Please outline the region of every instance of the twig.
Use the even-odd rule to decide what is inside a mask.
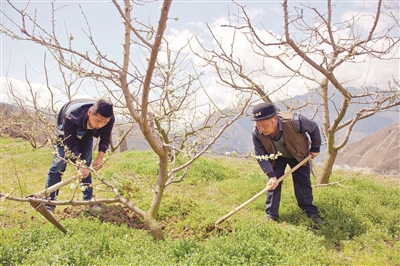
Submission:
[[[315,187],[321,187],[325,186],[336,185],[347,188],[351,188],[352,187],[341,185],[343,184],[339,184],[342,182],[356,177],[348,177],[350,178],[343,179],[339,181],[334,182],[325,184],[319,184],[312,186]]]
[[[13,154],[11,151],[11,157],[13,162],[14,170],[15,168],[15,173],[19,188],[21,193],[21,197],[23,197],[23,193],[22,188],[20,181],[20,180],[16,166]]]

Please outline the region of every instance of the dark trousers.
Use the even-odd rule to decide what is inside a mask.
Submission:
[[[294,172],[293,171],[292,177],[294,186],[294,190],[298,205],[308,216],[318,213],[318,208],[312,204],[313,200],[312,190],[310,178],[310,166],[308,162],[305,166],[302,166]],[[279,208],[281,196],[282,186],[282,181],[275,189],[267,192],[266,209],[267,218],[268,217],[275,219],[279,218]],[[281,177],[283,175],[287,165],[288,165],[292,168],[299,163],[297,160],[293,159],[278,158],[275,162],[273,168],[277,178]]]
[[[52,164],[48,173],[46,184],[45,188],[49,187],[58,183],[61,182],[62,176],[66,169],[66,163],[59,158],[54,155],[53,158]],[[86,165],[90,166],[92,159],[93,137],[91,137],[84,141],[79,141],[78,146],[78,150],[81,154],[80,158],[86,161]],[[83,192],[83,200],[90,200],[93,195],[93,190],[91,186],[92,182],[91,173],[86,178],[81,181],[81,187],[86,187]],[[57,150],[60,157],[64,158],[65,154],[64,147],[60,145],[57,145]],[[59,191],[58,190],[52,193],[51,192],[49,199],[54,201],[58,195]]]

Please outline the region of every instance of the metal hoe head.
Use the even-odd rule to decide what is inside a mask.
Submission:
[[[54,225],[61,231],[65,234],[67,233],[67,231],[56,219],[50,211],[46,209],[44,205],[41,203],[34,202],[30,202],[31,206],[43,216],[50,222]],[[37,198],[33,195],[31,195],[27,197],[29,198],[29,197],[33,198]]]
[[[41,203],[30,201],[31,206],[37,211],[43,215],[46,219],[54,225],[61,231],[66,235],[67,231],[56,219],[50,211],[46,209],[44,205]],[[58,183],[50,187],[46,188],[46,189],[35,194],[30,195],[26,198],[35,198],[37,199],[49,194],[70,183],[78,179],[78,178],[82,178],[82,174],[78,174],[64,181]]]

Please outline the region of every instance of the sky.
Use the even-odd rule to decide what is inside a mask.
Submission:
[[[123,26],[118,13],[111,1],[56,1],[56,22],[57,34],[61,40],[65,40],[69,37],[66,30],[73,35],[74,48],[84,52],[93,49],[84,33],[88,31],[85,20],[89,23],[95,42],[107,56],[121,63],[122,57]],[[189,37],[194,35],[208,48],[215,46],[208,31],[206,24],[211,28],[218,39],[223,41],[225,48],[229,49],[233,32],[222,25],[234,20],[234,15],[237,9],[230,1],[182,1],[173,1],[171,8],[165,36],[171,41],[171,47],[179,49]],[[42,99],[46,101],[45,91],[44,56],[46,49],[30,42],[13,40],[4,34],[0,34],[1,60],[1,92],[0,101],[5,102],[9,101],[8,95],[5,90],[6,76],[22,94],[26,93],[26,77],[37,91],[42,94]],[[392,75],[399,77],[399,61],[371,61],[367,57],[363,63],[343,67],[337,75],[348,81],[347,86],[361,87],[363,84],[385,86]],[[236,1],[244,6],[260,36],[267,38],[266,30],[282,34],[282,11],[280,2],[264,0],[262,1]],[[375,12],[374,8],[376,1],[336,1],[335,20],[339,21],[350,17],[361,10],[366,15],[359,22],[361,30],[364,24],[366,31],[370,21],[367,15]],[[246,66],[246,70],[258,69],[263,63],[259,56],[251,52],[251,48],[245,37],[236,35],[235,48],[234,52]],[[231,93],[217,83],[215,72],[209,68],[205,68],[204,84],[210,95],[219,101],[222,105],[230,102]],[[149,20],[156,28],[161,4],[160,0],[144,5],[137,5],[132,9],[133,17],[145,23]],[[31,15],[36,8],[38,21],[50,31],[51,11],[51,5],[49,1],[31,1],[27,10]],[[1,22],[4,27],[16,29],[9,19],[16,23],[21,23],[17,13],[10,8],[7,2],[1,0]],[[46,63],[52,87],[63,87],[63,82],[58,73],[57,66],[47,52]],[[306,93],[306,85],[303,81],[287,85],[287,92],[291,95]],[[272,87],[277,86],[278,80],[260,74],[253,77],[262,85]],[[145,64],[145,56],[140,48],[134,47],[131,57],[138,65]],[[284,73],[284,69],[275,63],[271,64],[267,63],[265,67],[273,74]],[[90,88],[90,84],[86,84],[86,91],[80,91],[76,97],[85,97],[94,91]],[[324,10],[326,5],[325,1],[307,1],[314,5],[320,10]],[[399,6],[398,1],[386,1],[386,4],[394,7],[394,12],[399,14]],[[21,7],[25,6],[26,1],[13,1],[14,5]],[[289,1],[289,4],[299,5],[302,1]],[[378,27],[385,27],[384,21]]]

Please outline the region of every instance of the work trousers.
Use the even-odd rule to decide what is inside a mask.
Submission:
[[[48,173],[46,184],[46,188],[56,184],[60,182],[62,178],[62,174],[66,171],[66,163],[55,155],[54,154],[52,164]],[[86,165],[90,166],[92,159],[93,137],[89,137],[88,139],[82,140],[78,142],[78,150],[81,155],[80,159],[86,161]],[[83,192],[83,200],[89,200],[93,197],[92,178],[90,173],[86,178],[81,180],[81,185]],[[61,158],[65,158],[65,151],[63,146],[57,144],[57,150],[58,154]],[[50,193],[49,200],[55,200],[58,195],[59,191],[60,190]]]
[[[292,176],[294,188],[295,196],[297,200],[298,206],[309,216],[313,215],[318,213],[318,209],[313,203],[313,197],[311,184],[310,177],[310,165],[307,161],[307,164],[299,168],[293,172]],[[283,182],[280,182],[278,186],[273,190],[267,191],[266,210],[267,217],[274,219],[279,219],[279,209],[281,197],[282,185]],[[292,168],[298,164],[298,161],[294,159],[286,159],[281,157],[276,159],[273,168],[277,178],[281,177],[284,173],[288,164]]]

